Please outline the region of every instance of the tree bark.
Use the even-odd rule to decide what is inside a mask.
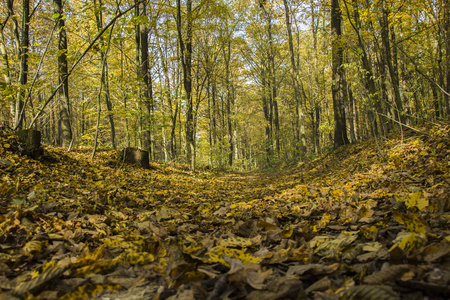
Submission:
[[[271,96],[271,114],[273,114],[273,127],[275,128],[274,132],[275,138],[275,148],[279,157],[280,155],[281,146],[280,143],[280,131],[279,114],[277,96],[276,70],[275,65],[275,52],[273,40],[272,29],[272,18],[270,14],[264,9],[267,19],[268,26],[269,50],[270,75],[270,81],[269,79],[271,91],[270,98]]]
[[[446,59],[446,89],[447,95],[444,96],[446,100],[445,102],[446,104],[446,113],[448,117],[450,114],[450,96],[447,94],[450,94],[450,1],[448,0],[443,0],[445,4],[444,5],[445,9],[444,13],[445,25],[445,31]]]
[[[101,68],[101,84],[103,87],[103,94],[104,98],[107,108],[107,117],[109,121],[110,125],[111,133],[111,146],[116,150],[115,132],[115,128],[114,119],[112,111],[112,103],[110,97],[108,73],[108,69],[107,56],[106,51],[103,46],[105,42],[102,35],[100,38],[100,58],[102,63]],[[94,0],[95,12],[96,21],[98,30],[101,31],[103,28],[102,0],[98,0],[98,8],[97,5],[97,0]]]
[[[389,33],[389,29],[388,10],[386,0],[382,0],[382,16],[381,20],[382,26],[381,32],[383,48],[385,53],[386,61],[390,76],[392,85],[394,92],[395,110],[394,108],[396,118],[399,122],[404,123],[405,119],[402,99],[400,94],[398,73],[396,68],[394,66],[394,61],[392,56],[391,49]]]
[[[299,75],[297,65],[295,61],[295,56],[293,44],[292,32],[290,18],[290,14],[289,5],[287,0],[283,0],[284,4],[285,12],[286,26],[287,30],[289,47],[291,66],[291,73],[294,90],[294,95],[296,106],[295,110],[296,114],[296,149],[297,155],[303,156],[305,154],[306,150],[305,124],[299,85]],[[313,141],[316,141],[315,136]],[[314,133],[315,135],[315,131],[313,128]],[[314,120],[314,118],[311,119]]]
[[[19,53],[20,65],[19,79],[20,87],[17,96],[15,106],[15,112],[14,129],[21,129],[23,126],[23,113],[22,112],[24,104],[24,99],[26,91],[26,85],[28,81],[28,73],[29,39],[29,34],[30,12],[30,4],[29,0],[22,0],[22,28],[21,32]]]
[[[192,37],[193,31],[192,0],[186,0],[186,37],[184,40],[183,37],[181,23],[181,1],[177,0],[177,24],[178,40],[180,48],[183,74],[183,85],[185,90],[186,102],[185,135],[186,133],[186,161],[190,166],[191,170],[195,170],[195,151],[194,128],[193,102],[192,99]]]
[[[331,21],[332,43],[332,92],[334,116],[334,146],[336,147],[350,143],[349,142],[346,127],[345,104],[347,100],[346,98],[347,94],[346,82],[344,70],[342,65],[343,63],[343,51],[341,25],[342,17],[341,19],[340,0],[331,0]]]
[[[57,21],[57,27],[59,35],[58,48],[58,66],[59,84],[62,84],[59,90],[59,98],[61,109],[59,113],[59,122],[58,120],[59,128],[59,137],[60,145],[64,147],[70,147],[72,139],[72,133],[70,117],[70,103],[69,96],[68,73],[67,50],[67,37],[63,12],[63,4],[62,0],[54,0],[55,8],[55,13],[58,14]]]
[[[226,103],[227,123],[229,140],[229,145],[228,162],[229,166],[233,166],[234,142],[233,130],[232,121],[232,102],[234,102],[232,98],[232,88],[230,80],[230,71],[231,49],[231,44],[230,35],[228,35],[222,48],[223,49],[223,53],[225,64],[225,73],[226,95]]]
[[[368,113],[371,123],[374,135],[378,135],[378,126],[377,117],[374,113],[374,110],[381,114],[383,113],[381,108],[381,104],[374,78],[374,73],[372,68],[372,64],[362,33],[361,22],[358,7],[358,3],[354,0],[353,1],[353,11],[354,23],[352,22],[350,13],[346,4],[347,11],[350,22],[354,29],[358,39],[358,43],[361,50],[361,58],[365,76],[364,79],[365,86],[368,93],[369,102],[371,107],[369,108]],[[383,124],[379,124],[383,135],[384,133],[384,129]]]
[[[11,18],[10,13],[8,9],[8,14],[1,24],[0,25],[0,53],[2,57],[3,67],[4,67],[3,71],[3,75],[5,83],[5,89],[11,85],[11,76],[10,71],[8,54],[6,49],[5,40],[4,36],[3,31],[7,23],[10,16]],[[10,118],[9,114],[6,110],[4,116],[3,114],[3,119],[5,123],[3,125],[9,125]],[[12,0],[8,0],[9,2]]]
[[[142,130],[144,135],[143,140],[143,147],[150,152],[150,158],[154,158],[154,151],[153,147],[151,121],[153,109],[153,99],[152,80],[150,74],[148,44],[148,37],[149,31],[147,26],[143,20],[139,19],[137,27],[136,38],[138,50],[138,80],[144,84],[143,89],[143,100],[146,111],[146,116],[145,120],[141,115],[141,122]],[[147,8],[145,3],[139,1],[136,5],[136,16],[142,18],[147,16]]]

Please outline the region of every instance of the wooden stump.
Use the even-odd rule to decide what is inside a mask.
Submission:
[[[134,164],[142,168],[149,169],[150,169],[149,158],[149,152],[147,151],[128,147],[123,150],[121,154],[121,158],[123,162]]]
[[[22,130],[18,130],[17,134],[19,142],[22,148],[20,152],[22,155],[26,155],[31,158],[36,159],[43,155],[43,149],[41,146],[41,135],[40,131],[32,129],[26,129]]]

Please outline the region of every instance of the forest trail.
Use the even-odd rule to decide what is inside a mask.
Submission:
[[[112,162],[114,151],[101,151],[92,162],[87,151],[75,151],[68,153],[63,149],[46,146],[44,159],[34,160],[15,154],[16,141],[12,133],[2,133],[0,143],[0,299],[309,299],[441,299],[448,299],[450,294],[450,213],[450,125],[421,128],[422,133],[408,132],[403,136],[396,134],[387,139],[378,140],[379,151],[374,141],[342,147],[325,156],[276,173],[255,173],[216,174],[209,172],[190,173],[179,166],[155,164],[148,170]]]

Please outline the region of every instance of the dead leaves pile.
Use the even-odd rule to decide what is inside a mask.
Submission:
[[[341,148],[326,156],[281,173],[271,174],[239,174],[215,176],[207,173],[190,173],[174,166],[158,165],[151,171],[111,162],[112,151],[101,152],[93,162],[88,160],[89,153],[80,150],[65,154],[64,149],[45,147],[46,157],[38,161],[14,154],[15,137],[12,133],[2,132],[0,139],[0,299],[317,299],[446,299],[450,297],[450,240],[449,236],[450,226],[450,126],[442,125],[426,129],[426,134],[379,140],[380,150],[370,142]]]

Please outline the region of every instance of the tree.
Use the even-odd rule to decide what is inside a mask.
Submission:
[[[111,146],[116,150],[115,131],[115,126],[114,121],[112,104],[110,95],[108,70],[107,55],[106,50],[104,46],[105,42],[102,35],[100,38],[100,61],[102,62],[100,67],[101,73],[101,88],[103,97],[105,101],[107,108],[107,116],[110,124],[111,134]],[[103,5],[102,0],[98,0],[98,5],[96,0],[94,0],[94,8],[97,27],[98,31],[101,31],[103,28]]]
[[[403,104],[400,93],[398,70],[395,66],[395,59],[392,55],[391,48],[390,36],[389,17],[389,13],[387,5],[386,0],[382,0],[381,4],[382,18],[381,16],[382,27],[381,34],[383,46],[385,57],[385,62],[387,65],[389,72],[393,90],[394,90],[395,110],[395,116],[399,122],[404,123],[406,119],[404,113]]]
[[[190,166],[191,170],[195,170],[195,151],[194,128],[194,118],[192,94],[192,45],[193,29],[192,0],[186,0],[186,25],[185,29],[186,33],[186,37],[183,37],[182,26],[181,1],[177,0],[177,15],[176,20],[182,68],[183,72],[183,84],[185,92],[186,102],[185,124],[186,146],[186,161]]]
[[[20,47],[18,52],[19,56],[20,64],[19,83],[20,83],[19,91],[17,95],[15,107],[15,112],[14,129],[21,129],[23,125],[24,107],[24,99],[26,92],[26,85],[28,81],[28,68],[29,46],[30,10],[30,5],[29,0],[23,0],[22,5],[22,27],[20,39]],[[9,4],[12,9],[13,1],[9,1],[8,6]],[[15,38],[18,38],[17,34]]]
[[[447,95],[445,95],[446,103],[446,110],[447,115],[450,115],[450,96],[447,94],[450,94],[450,1],[448,0],[443,0],[444,6],[444,18],[445,34],[446,56],[446,79],[447,77],[446,87]]]
[[[306,151],[306,141],[304,123],[304,115],[302,107],[302,103],[301,99],[299,81],[299,74],[296,61],[295,60],[295,54],[293,45],[292,30],[291,26],[289,5],[287,0],[283,0],[284,4],[285,12],[286,26],[288,38],[290,58],[291,64],[291,70],[292,82],[294,90],[294,95],[296,107],[295,108],[296,118],[295,123],[296,121],[296,149],[300,156],[304,155]]]
[[[335,125],[334,126],[334,143],[335,147],[341,146],[349,143],[347,135],[345,109],[345,104],[347,100],[347,87],[343,65],[343,53],[344,51],[341,24],[342,20],[340,6],[340,0],[331,0],[331,20],[332,44],[332,93]]]
[[[58,124],[59,126],[58,134],[60,143],[63,147],[70,147],[72,142],[72,132],[70,116],[70,106],[69,91],[68,72],[67,49],[67,35],[65,25],[65,18],[63,10],[63,0],[54,0],[58,33],[59,37],[58,42],[58,69],[59,83],[62,84],[59,90],[59,101],[60,107]]]
[[[136,15],[137,19],[136,32],[136,43],[137,49],[136,53],[138,69],[137,71],[138,77],[138,81],[143,83],[142,91],[143,89],[142,97],[146,113],[140,115],[140,127],[144,135],[143,140],[143,147],[148,150],[151,158],[155,157],[154,156],[151,128],[151,124],[153,100],[153,90],[149,62],[148,39],[149,32],[147,24],[147,3],[137,0],[136,1]]]

